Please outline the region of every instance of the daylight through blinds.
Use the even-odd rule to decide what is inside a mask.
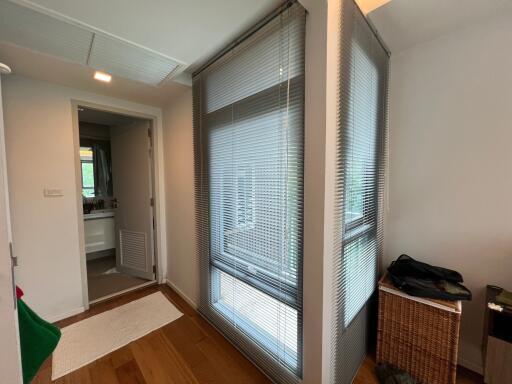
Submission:
[[[304,102],[304,55],[305,11],[300,4],[291,1],[245,36],[243,40],[194,76],[194,131],[197,217],[201,271],[201,312],[275,380],[286,383],[297,383],[302,371],[302,248],[303,214]]]
[[[350,383],[365,353],[367,336],[368,301],[376,289],[379,257],[382,251],[382,221],[387,119],[388,54],[353,0],[342,0],[340,18],[339,84],[338,115],[334,220],[335,224],[333,255],[334,264],[333,307],[335,315],[333,325],[333,368],[332,383]]]

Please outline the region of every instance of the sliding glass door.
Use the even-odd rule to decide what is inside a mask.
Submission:
[[[200,311],[217,327],[274,379],[280,382],[297,382],[302,373],[302,266],[304,115],[304,37],[305,11],[297,2],[285,6],[269,17],[194,76],[194,134],[196,169],[196,202],[202,275]]]

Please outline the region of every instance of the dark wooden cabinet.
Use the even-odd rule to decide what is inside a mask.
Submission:
[[[483,344],[483,354],[485,374],[485,383],[490,384],[508,384],[512,383],[512,308],[501,305],[495,303],[495,298],[503,289],[495,286],[487,286],[487,305],[485,314]]]

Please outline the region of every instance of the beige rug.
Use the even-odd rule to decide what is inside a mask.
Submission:
[[[158,292],[78,322],[62,329],[62,337],[53,355],[52,374],[53,381],[100,358],[153,331],[179,318],[183,314],[160,292]]]

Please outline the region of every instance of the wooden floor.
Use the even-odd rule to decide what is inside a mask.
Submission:
[[[55,381],[59,384],[153,384],[204,383],[221,384],[266,383],[270,382],[261,372],[173,291],[168,286],[160,285],[133,292],[110,301],[92,306],[90,310],[57,323],[62,327],[121,305],[160,290],[185,315],[161,328],[94,362]],[[51,383],[51,363],[49,358],[32,383]]]
[[[267,378],[189,305],[167,286],[161,285],[146,288],[124,295],[112,300],[92,306],[88,311],[57,323],[60,328],[127,303],[160,290],[184,315],[178,319],[108,355],[55,381],[58,384],[174,384],[189,383],[234,384],[271,383]],[[379,384],[374,372],[375,363],[373,357],[368,357],[361,367],[353,384]],[[479,384],[483,382],[480,376],[463,370],[458,375],[457,384]],[[43,366],[33,384],[51,383],[51,358]]]

